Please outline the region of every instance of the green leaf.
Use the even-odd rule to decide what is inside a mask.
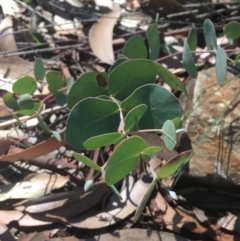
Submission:
[[[229,23],[225,26],[224,31],[225,36],[229,39],[235,39],[240,37],[240,23],[236,22],[237,21],[233,21]]]
[[[86,181],[84,186],[84,190],[85,192],[89,191],[94,184],[94,180],[93,179],[89,179],[91,180]]]
[[[14,110],[18,108],[18,106],[17,99],[15,98],[13,93],[8,93],[3,96],[4,103],[7,107],[8,108]]]
[[[157,69],[157,73],[159,77],[173,89],[181,91],[187,95],[187,91],[185,86],[182,82],[181,80],[180,80],[173,74],[167,69],[163,67],[163,66],[158,63],[156,63]]]
[[[141,36],[137,35],[136,35],[132,37],[126,42],[126,43],[124,47],[123,46],[122,54],[131,59],[147,58],[148,57],[148,53],[147,48],[145,44],[144,40]]]
[[[73,153],[73,157],[77,159],[79,161],[83,163],[87,166],[94,169],[95,170],[100,172],[101,171],[101,167],[94,162],[92,160],[85,156],[77,153]]]
[[[50,92],[54,94],[55,93],[60,89],[63,87],[64,83],[64,82],[60,73],[55,71],[51,71],[46,74],[46,80],[48,84],[48,88]]]
[[[137,136],[132,136],[127,139],[123,140],[116,148],[110,157],[106,168],[105,177],[106,183],[109,185],[115,184],[123,178],[130,172],[134,169],[140,160],[140,155],[142,151],[146,148],[146,144],[144,140],[141,138]]]
[[[184,49],[182,59],[183,57],[183,63],[185,68],[187,72],[192,78],[196,79],[198,75],[198,72],[195,66],[192,55],[189,48],[186,37],[184,40]]]
[[[26,123],[20,120],[18,116],[13,113],[9,108],[8,110],[9,112],[12,117],[12,118],[16,119],[21,128],[24,128],[22,129],[26,128],[27,128],[27,127]]]
[[[237,55],[234,61],[234,65],[239,69],[240,69],[240,55]]]
[[[124,62],[119,65],[110,73],[109,78],[109,90],[110,94],[114,96],[117,99],[121,101],[122,100],[129,96],[135,89],[145,84],[151,83],[155,83],[154,82],[156,78],[156,68],[155,64],[151,61],[149,60],[139,59],[137,60],[129,60]]]
[[[162,128],[163,134],[163,140],[166,146],[169,150],[173,150],[176,144],[176,132],[175,127],[172,121],[171,120],[167,120],[164,124]]]
[[[223,48],[219,47],[217,48],[216,57],[216,62],[215,66],[217,79],[218,85],[222,86],[223,85],[224,85],[226,78],[227,67],[227,63],[226,54]]]
[[[95,136],[113,132],[116,132],[119,126],[120,120],[119,109],[116,103],[108,100],[104,100],[99,98],[94,97],[90,97],[83,100],[79,102],[73,107],[68,119],[66,129],[66,141],[74,147],[81,149],[85,149],[83,143],[90,138]]]
[[[134,222],[136,222],[138,220],[142,213],[150,197],[152,192],[154,189],[154,188],[156,185],[157,180],[155,179],[154,179],[151,184],[149,188],[143,198],[141,202],[136,211],[136,213],[134,217]]]
[[[36,112],[37,113],[35,113],[38,120],[40,126],[45,133],[49,134],[53,134],[53,135],[59,142],[61,141],[61,137],[59,133],[56,131],[52,131],[44,121],[40,115]]]
[[[114,62],[113,65],[112,64],[109,70],[109,74],[119,65],[124,62],[128,60],[130,60],[124,56],[121,57]]]
[[[67,94],[67,91],[62,91],[64,92],[58,92],[54,94],[54,96],[56,99],[56,101],[57,105],[62,106],[66,104],[67,102],[67,96],[68,98]]]
[[[122,196],[121,195],[114,185],[111,185],[109,186],[116,196],[121,200],[122,200]]]
[[[38,120],[40,126],[43,131],[48,134],[51,134],[52,131],[51,130],[48,126],[44,121],[41,116],[37,113],[36,112],[36,116]]]
[[[32,109],[34,105],[34,103],[32,99],[32,96],[28,94],[23,94],[17,101],[17,103],[20,109]]]
[[[167,177],[171,175],[177,171],[181,166],[187,163],[190,159],[191,155],[191,151],[185,151],[187,152],[183,152],[178,155],[174,157],[170,160],[164,165],[159,170],[157,175],[158,179],[162,179]]]
[[[26,109],[18,110],[17,113],[21,115],[28,116],[32,116],[30,115],[36,114],[34,113],[42,110],[39,110],[41,105],[41,102],[39,101],[35,101],[34,100],[33,105],[31,109]],[[28,101],[31,102],[31,100]]]
[[[217,49],[217,45],[216,34],[214,26],[212,22],[210,21],[212,20],[206,19],[204,22],[203,27],[203,31],[206,45],[208,50],[212,50]]]
[[[192,28],[188,35],[187,39],[187,43],[189,47],[190,50],[192,51],[196,51],[197,45],[197,33],[196,28],[194,23],[192,23]]]
[[[174,125],[176,130],[181,128],[182,126],[182,122],[180,118],[176,118],[172,120],[172,121]]]
[[[52,135],[60,142],[61,142],[61,136],[58,131],[51,130]]]
[[[151,146],[153,147],[148,147],[141,153],[144,155],[152,155],[157,153],[161,151],[161,148],[158,146]]]
[[[36,80],[43,80],[45,76],[45,68],[43,63],[41,59],[37,59],[35,62],[34,67],[34,75]]]
[[[80,101],[88,97],[95,97],[99,95],[109,95],[108,91],[104,88],[100,87],[97,80],[98,73],[93,72],[89,72],[82,75],[73,85],[69,93],[68,100],[68,106],[70,109],[76,104]]]
[[[74,78],[72,77],[70,77],[66,79],[67,92],[67,96],[68,95],[74,83]]]
[[[13,92],[19,94],[23,95],[24,94],[32,94],[36,91],[37,87],[37,83],[36,83],[35,79],[29,76],[25,76],[25,77],[19,79],[13,84],[12,89]]]
[[[125,118],[125,124],[124,129],[126,133],[130,132],[139,130],[138,129],[138,124],[141,118],[146,111],[147,110],[147,106],[144,104],[142,104],[135,107],[131,110],[128,113]]]
[[[116,132],[117,133],[110,133],[96,136],[92,137],[84,142],[83,144],[86,149],[89,150],[94,150],[98,148],[103,146],[107,146],[112,144],[116,145],[125,137],[124,134]]]
[[[147,37],[149,45],[149,59],[154,60],[155,60],[159,57],[160,49],[160,39],[159,34],[158,27],[157,23],[152,23],[148,28],[146,32]]]
[[[129,111],[135,107],[139,105],[143,104],[147,105],[147,110],[142,117],[139,123],[139,129],[161,129],[165,121],[169,119],[173,119],[182,116],[183,112],[181,106],[180,106],[177,98],[167,90],[161,86],[152,84],[148,84],[140,87],[133,92],[130,96],[121,103],[121,109],[125,112]]]

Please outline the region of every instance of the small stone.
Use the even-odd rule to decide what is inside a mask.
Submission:
[[[29,137],[28,139],[28,143],[34,145],[37,141],[37,137]]]
[[[65,153],[65,156],[71,158],[74,152],[75,151],[69,150],[68,149]]]
[[[49,120],[51,124],[55,122],[57,118],[56,114],[52,114],[50,117],[50,120]]]
[[[66,151],[66,147],[64,146],[63,146],[59,148],[59,152],[62,154]]]

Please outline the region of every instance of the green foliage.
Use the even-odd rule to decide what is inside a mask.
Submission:
[[[13,84],[12,91],[15,93],[23,95],[24,94],[32,94],[36,91],[37,87],[37,84],[33,77],[27,76],[26,76],[19,79]]]
[[[158,27],[157,23],[152,23],[148,28],[146,34],[148,40],[149,48],[149,59],[154,60],[155,60],[159,57],[160,49],[160,39],[159,34]]]
[[[34,75],[36,80],[39,81],[39,80],[42,81],[44,79],[45,75],[45,68],[43,63],[41,59],[37,59],[35,62],[34,67]]]
[[[71,145],[76,148],[81,149],[85,149],[83,143],[88,139],[95,136],[109,133],[113,132],[117,132],[120,120],[119,115],[119,108],[117,104],[109,100],[105,100],[98,98],[94,97],[90,97],[83,100],[77,103],[72,110],[70,114],[67,122],[66,133],[66,141]]]
[[[126,98],[137,88],[145,84],[151,83],[155,83],[154,82],[156,78],[156,67],[154,63],[152,61],[148,60],[140,59],[136,59],[138,60],[128,60],[124,62],[119,65],[110,73],[108,82],[108,86],[110,94],[120,101],[124,100]]]
[[[229,23],[225,26],[224,31],[224,33],[227,38],[230,39],[235,39],[240,37],[240,23],[239,23],[235,21]]]
[[[205,41],[207,46],[208,50],[215,50],[217,49],[217,45],[216,34],[213,23],[208,19],[207,19],[204,21],[203,28]]]
[[[187,38],[187,43],[189,47],[189,48],[191,51],[195,51],[197,47],[197,33],[196,28],[194,22],[192,25],[192,28]]]
[[[184,50],[182,58],[183,58],[183,63],[185,68],[187,72],[191,77],[196,79],[198,75],[198,72],[196,68],[193,60],[192,55],[190,51],[190,48],[189,48],[187,39],[185,37],[184,42]]]
[[[106,169],[105,178],[107,184],[111,185],[116,183],[126,176],[126,175],[134,169],[140,160],[141,158],[141,154],[144,150],[146,148],[146,144],[144,140],[141,138],[137,136],[133,136],[124,140],[118,145],[113,153],[109,159],[108,162]],[[118,170],[117,172],[115,171]]]
[[[166,146],[169,150],[173,150],[176,144],[176,132],[175,127],[172,121],[171,120],[167,120],[163,125],[162,127],[163,139]]]
[[[109,69],[108,73],[103,72],[99,73],[91,72],[81,75],[75,83],[73,78],[63,79],[60,73],[53,71],[48,72],[45,77],[45,69],[42,61],[37,59],[34,66],[34,78],[29,76],[22,77],[14,83],[12,89],[13,93],[8,93],[3,96],[3,100],[13,117],[17,119],[22,126],[18,116],[23,115],[37,116],[40,126],[44,132],[54,135],[56,139],[61,140],[59,133],[49,128],[39,115],[45,105],[44,101],[50,97],[55,97],[56,105],[63,105],[67,102],[70,112],[67,122],[65,139],[69,145],[81,150],[93,150],[102,146],[115,145],[114,151],[104,165],[100,166],[84,155],[73,153],[74,157],[89,167],[94,169],[97,173],[92,179],[87,181],[84,188],[87,192],[94,183],[96,176],[101,174],[113,192],[120,198],[122,197],[114,185],[131,172],[141,160],[145,161],[146,165],[150,165],[151,155],[157,153],[162,150],[156,146],[147,147],[145,140],[138,136],[136,132],[150,132],[160,136],[169,150],[173,150],[177,142],[177,135],[181,130],[181,119],[183,112],[178,100],[173,94],[156,83],[158,77],[173,89],[180,91],[187,95],[186,87],[180,79],[156,61],[160,52],[160,41],[157,23],[152,23],[146,33],[147,41],[140,36],[134,36],[129,39],[123,49],[122,54]],[[225,83],[227,64],[227,57],[224,49],[217,45],[216,34],[213,23],[208,19],[203,22],[204,36],[208,51],[216,57],[216,71],[218,84],[221,86]],[[153,190],[160,180],[173,174],[189,161],[191,156],[191,150],[179,154],[166,162],[157,173],[153,174],[153,180],[136,212],[135,221],[139,217]],[[188,74],[193,78],[197,78],[198,71],[194,63],[194,52],[197,47],[197,30],[193,23],[191,32],[184,41],[183,64]],[[239,32],[240,24],[235,21],[226,25],[223,32],[230,41],[240,36]],[[46,77],[50,95],[42,101],[35,93],[37,87],[37,81],[42,81]],[[232,63],[240,69],[240,57],[236,56]]]
[[[226,54],[223,48],[219,47],[218,46],[216,53],[216,64],[215,66],[216,70],[216,74],[219,87],[220,86],[222,86],[225,82],[227,70],[227,63]]]
[[[137,35],[131,37],[127,42],[124,47],[122,51],[122,54],[128,58],[133,59],[137,59],[141,58],[146,59],[148,56],[148,51],[143,38],[141,36]]]
[[[157,174],[157,178],[160,179],[162,179],[167,177],[171,175],[177,171],[180,167],[188,162],[191,156],[191,151],[185,151],[187,152],[183,152],[169,160],[166,164],[161,167]]]
[[[50,92],[54,94],[58,92],[59,88],[60,90],[62,86],[63,87],[64,82],[60,73],[59,72],[51,71],[46,74],[46,79],[48,84],[48,88]]]

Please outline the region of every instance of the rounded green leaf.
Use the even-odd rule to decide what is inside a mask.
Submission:
[[[236,22],[237,21],[233,21],[229,23],[225,26],[224,31],[225,36],[229,39],[235,39],[240,37],[240,23]]]
[[[84,74],[75,82],[70,90],[68,98],[68,107],[71,109],[75,104],[84,99],[88,97],[95,97],[101,95],[109,95],[108,92],[104,86],[104,88],[100,86],[97,80],[98,73],[93,72],[89,72]]]
[[[73,153],[73,157],[77,159],[79,161],[83,163],[87,166],[94,169],[95,170],[100,172],[101,171],[101,167],[94,162],[92,160],[85,156],[77,153]]]
[[[156,78],[156,67],[154,63],[152,61],[148,60],[139,59],[137,60],[129,60],[124,62],[119,65],[113,70],[109,76],[109,90],[110,94],[114,96],[115,98],[119,100],[123,100],[127,97],[137,88],[145,84],[151,83],[155,83],[154,82]]]
[[[67,90],[63,91],[54,93],[54,98],[55,96],[56,100],[57,105],[62,106],[66,104],[67,102]]]
[[[131,37],[126,43],[124,47],[123,46],[122,54],[131,59],[147,58],[148,56],[148,54],[147,47],[146,47],[144,39],[139,35],[134,35],[136,36]]]
[[[3,96],[4,103],[7,107],[8,108],[14,110],[18,108],[18,106],[17,99],[15,98],[13,93],[8,93]]]
[[[163,138],[163,140],[166,146],[169,150],[173,150],[176,144],[176,132],[175,127],[172,121],[171,120],[167,120],[164,124],[162,128]]]
[[[172,120],[173,124],[174,124],[176,130],[181,128],[182,126],[182,122],[180,118],[175,118],[173,119]]]
[[[153,23],[151,24],[150,24],[146,32],[147,40],[148,38],[149,48],[149,59],[154,60],[158,58],[159,57],[160,49],[160,39],[159,34],[158,27],[157,23]]]
[[[141,156],[140,155],[142,151],[146,148],[146,144],[144,140],[141,138],[137,136],[133,136],[129,138],[122,141],[116,148],[110,157],[106,168],[105,177],[106,183],[109,185],[115,184],[123,178],[134,169],[140,160]]]
[[[29,76],[26,76],[19,79],[13,84],[12,89],[13,92],[19,94],[23,95],[24,94],[32,94],[36,91],[37,87],[37,83],[36,83],[35,79]]]
[[[34,75],[36,80],[43,80],[45,76],[45,68],[42,60],[41,59],[37,59],[35,62],[34,67]]]
[[[151,184],[149,188],[143,198],[141,202],[136,211],[136,213],[134,217],[134,222],[136,222],[139,218],[143,211],[150,197],[152,192],[154,189],[154,188],[156,185],[157,180],[155,179],[154,179]]]
[[[192,55],[190,51],[190,49],[187,42],[187,40],[185,37],[184,42],[184,49],[182,59],[183,57],[183,63],[185,68],[187,72],[192,78],[196,79],[198,75],[198,72],[195,66]]]
[[[83,100],[77,103],[72,109],[70,113],[67,121],[66,132],[66,141],[75,148],[84,149],[83,143],[90,138],[95,136],[113,132],[116,132],[119,126],[120,120],[119,109],[116,103],[112,102],[112,101],[100,99],[100,98],[91,97]]]
[[[154,146],[150,147],[147,147],[142,153],[142,154],[147,155],[152,155],[157,153],[161,151],[161,148],[158,146]]]
[[[111,67],[109,69],[109,73],[110,73],[119,65],[127,60],[130,60],[124,56],[121,57],[114,62],[112,66],[111,64]]]
[[[195,51],[197,47],[197,33],[196,28],[194,23],[192,23],[192,28],[190,32],[189,33],[188,38],[187,36],[187,41],[189,48],[191,51]]]
[[[55,71],[51,71],[46,74],[46,80],[48,84],[48,88],[51,93],[55,93],[60,89],[63,87],[64,83],[64,82],[60,73]]]
[[[226,54],[223,48],[222,47],[218,47],[217,49],[216,56],[216,62],[215,66],[217,79],[218,85],[222,86],[223,85],[224,85],[226,79],[227,67],[227,59]]]
[[[173,89],[182,91],[183,93],[187,94],[187,91],[185,86],[180,79],[179,79],[167,69],[163,67],[163,66],[158,63],[156,63],[157,69],[157,73],[159,77]]]
[[[216,34],[214,26],[212,22],[210,21],[212,20],[206,19],[204,22],[203,26],[203,30],[205,42],[207,46],[208,50],[212,50],[217,49],[217,45]]]
[[[17,103],[20,109],[32,109],[34,105],[34,103],[32,99],[32,96],[28,94],[25,94],[21,96],[17,101]]]
[[[121,107],[122,111],[129,111],[135,107],[139,105],[143,104],[147,105],[147,110],[143,115],[139,123],[139,129],[161,129],[165,121],[169,119],[173,119],[182,116],[183,112],[181,107],[176,97],[164,88],[158,85],[149,84],[140,87],[133,92],[130,96],[121,103]]]
[[[30,116],[34,114],[39,111],[40,105],[41,107],[41,102],[39,101],[32,101],[33,105],[31,109],[26,109],[18,110],[17,113],[21,115],[28,116]],[[31,105],[31,100],[29,100],[29,104]]]
[[[138,124],[141,118],[146,111],[147,110],[147,106],[145,104],[141,104],[141,105],[135,107],[131,110],[128,113],[125,118],[125,122],[124,129],[126,133],[130,132],[139,130],[138,129]]]
[[[191,154],[193,152],[189,151],[185,151],[187,152],[183,152],[178,155],[174,157],[170,160],[164,165],[159,170],[157,175],[158,179],[162,179],[167,177],[175,173],[181,166],[185,164],[190,160]]]
[[[92,137],[84,142],[83,144],[86,149],[89,150],[94,150],[98,148],[103,146],[107,146],[112,144],[116,145],[117,144],[125,137],[124,134],[116,132],[117,133],[110,133],[97,136]]]

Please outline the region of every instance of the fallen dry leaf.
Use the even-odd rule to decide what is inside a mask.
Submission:
[[[3,201],[9,199],[35,198],[38,197],[49,194],[52,190],[57,189],[65,185],[69,179],[69,177],[67,176],[62,176],[54,174],[40,173],[36,173],[38,174],[30,174],[24,178],[21,182],[16,183],[7,185],[0,185],[0,191],[1,189],[0,197],[0,201]]]
[[[0,50],[1,52],[16,51],[17,49],[17,45],[14,37],[12,23],[12,19],[9,17],[7,17],[3,19],[0,25],[0,34],[1,32],[0,39]]]
[[[114,11],[111,12],[107,14],[103,17],[99,19],[98,23],[95,23],[92,27],[89,33],[89,40],[91,48],[94,54],[102,61],[111,65],[112,64],[114,63],[114,55],[112,43],[113,30],[114,26],[116,23],[121,14],[121,10],[119,5],[118,4],[114,4]]]
[[[62,139],[62,141],[60,142],[54,137],[52,137],[29,148],[22,151],[18,152],[11,153],[11,149],[7,155],[5,155],[1,156],[0,159],[2,161],[17,162],[16,161],[24,160],[26,161],[46,154],[57,149],[66,144],[64,140],[64,136],[65,134],[64,132],[60,134]]]
[[[68,220],[71,225],[76,227],[83,228],[92,229],[106,227],[120,221],[124,219],[133,213],[136,209],[141,200],[141,198],[145,193],[149,185],[144,183],[143,183],[141,179],[134,185],[133,181],[134,181],[132,176],[128,176],[125,180],[121,194],[123,200],[119,200],[119,199],[113,192],[107,204],[100,212],[97,210],[93,210],[82,215],[78,217]]]
[[[178,235],[170,233],[160,231],[156,231],[143,229],[127,229],[123,230],[117,231],[113,233],[109,233],[97,236],[93,237],[95,238],[84,239],[84,241],[97,241],[95,240],[102,241],[136,241],[134,240],[140,241],[144,241],[148,240],[155,241],[189,241],[189,239],[187,239]]]

